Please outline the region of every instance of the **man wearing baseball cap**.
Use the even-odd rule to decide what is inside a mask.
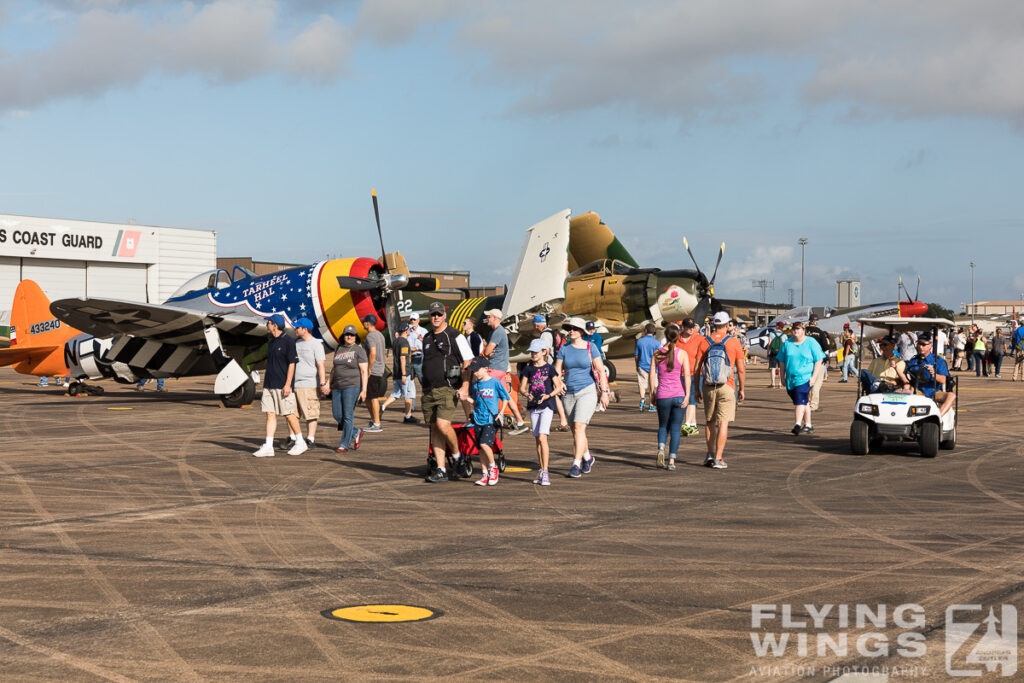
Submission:
[[[399,323],[397,330],[397,334],[392,346],[393,364],[393,391],[381,406],[381,414],[399,398],[404,399],[405,412],[403,422],[408,424],[415,423],[416,419],[412,415],[416,396],[415,385],[411,368],[411,348],[408,340],[411,334],[411,327],[406,323]]]
[[[307,441],[310,446],[314,445],[320,412],[320,397],[329,395],[325,369],[325,354],[323,342],[312,335],[313,324],[308,318],[302,317],[295,321],[294,326],[299,339],[296,343],[297,363],[295,368],[294,385],[297,413],[300,423],[307,422]]]
[[[418,313],[413,313],[408,316],[408,322],[410,329],[408,340],[410,347],[410,358],[412,375],[422,383],[423,342],[422,342],[427,330],[419,325],[420,318]]]
[[[507,332],[501,324],[502,316],[500,309],[489,309],[484,312],[484,321],[491,330],[489,339],[480,355],[488,359],[489,370],[491,377],[506,385],[507,392],[511,383],[507,384],[510,365],[510,358]],[[509,434],[517,435],[527,431],[528,427],[523,420],[516,400],[510,400],[508,404],[516,420],[516,426]]]
[[[366,402],[371,418],[370,424],[362,431],[366,433],[378,433],[383,431],[380,422],[380,399],[386,392],[385,376],[385,365],[386,343],[383,334],[377,330],[378,317],[373,314],[368,314],[361,319],[367,332],[363,345],[367,353],[369,368]]]
[[[720,311],[713,316],[711,323],[713,330],[697,348],[697,370],[695,374],[702,383],[702,398],[705,410],[707,450],[704,465],[716,469],[724,469],[728,466],[723,455],[728,436],[728,424],[735,420],[737,396],[741,402],[745,396],[745,369],[743,347],[737,338],[728,335],[727,328],[730,319],[727,313]],[[720,381],[723,374],[727,376],[724,382]],[[726,364],[730,370],[723,370]]]
[[[295,443],[288,452],[289,455],[298,455],[309,449],[301,435],[301,428],[296,415],[296,403],[292,388],[297,357],[295,339],[284,333],[285,319],[281,314],[273,314],[267,320],[267,328],[271,336],[267,349],[266,369],[261,399],[261,408],[266,416],[266,441],[253,455],[257,457],[274,457],[273,439],[276,431],[278,415],[284,416]]]
[[[831,352],[835,350],[835,344],[831,336],[818,326],[819,316],[814,313],[810,313],[805,330],[806,335],[818,342],[820,348],[825,355],[825,359],[822,372],[816,383],[812,385],[808,398],[809,409],[813,412],[819,409],[821,387],[828,377],[828,367],[830,362]]]
[[[435,483],[447,482],[445,449],[451,452],[457,475],[462,466],[458,443],[451,423],[456,405],[468,397],[468,364],[474,357],[465,336],[447,325],[447,314],[443,303],[435,301],[428,308],[431,328],[424,337],[424,352],[421,408],[424,422],[430,426],[430,442],[435,461],[435,465],[428,474],[427,481]]]

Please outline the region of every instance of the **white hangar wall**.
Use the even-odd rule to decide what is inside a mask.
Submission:
[[[9,310],[18,283],[23,279],[35,280],[51,300],[74,297],[89,296],[157,303],[165,301],[184,282],[199,273],[216,268],[216,231],[210,231],[20,216],[0,214],[0,309]]]

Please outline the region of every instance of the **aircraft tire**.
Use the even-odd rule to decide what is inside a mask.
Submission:
[[[608,370],[608,379],[610,383],[616,381],[617,376],[617,372],[616,368],[614,364],[610,362],[606,362],[605,364]]]
[[[247,379],[239,388],[229,394],[221,396],[221,401],[225,408],[239,408],[245,405],[250,405],[255,398],[256,392],[255,384],[251,379]]]

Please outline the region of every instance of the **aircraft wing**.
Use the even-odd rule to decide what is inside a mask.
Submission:
[[[265,336],[264,318],[246,310],[233,309],[229,312],[214,314],[175,306],[96,298],[72,298],[52,302],[50,311],[61,320],[82,331],[101,338],[128,335],[170,344],[205,343],[204,328],[215,325],[222,333],[231,336],[245,335]]]
[[[545,305],[552,309],[565,299],[565,283],[568,271],[569,225],[570,210],[566,209],[530,227],[527,231],[527,237],[521,252],[512,284],[504,300],[502,314],[503,319],[537,309]]]

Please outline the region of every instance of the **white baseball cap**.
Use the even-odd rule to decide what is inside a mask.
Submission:
[[[548,348],[547,342],[543,339],[539,338],[532,340],[529,346],[529,352],[542,352]]]
[[[712,324],[718,326],[725,325],[729,322],[730,318],[728,314],[723,311],[719,311],[721,312],[716,313],[712,319]]]

